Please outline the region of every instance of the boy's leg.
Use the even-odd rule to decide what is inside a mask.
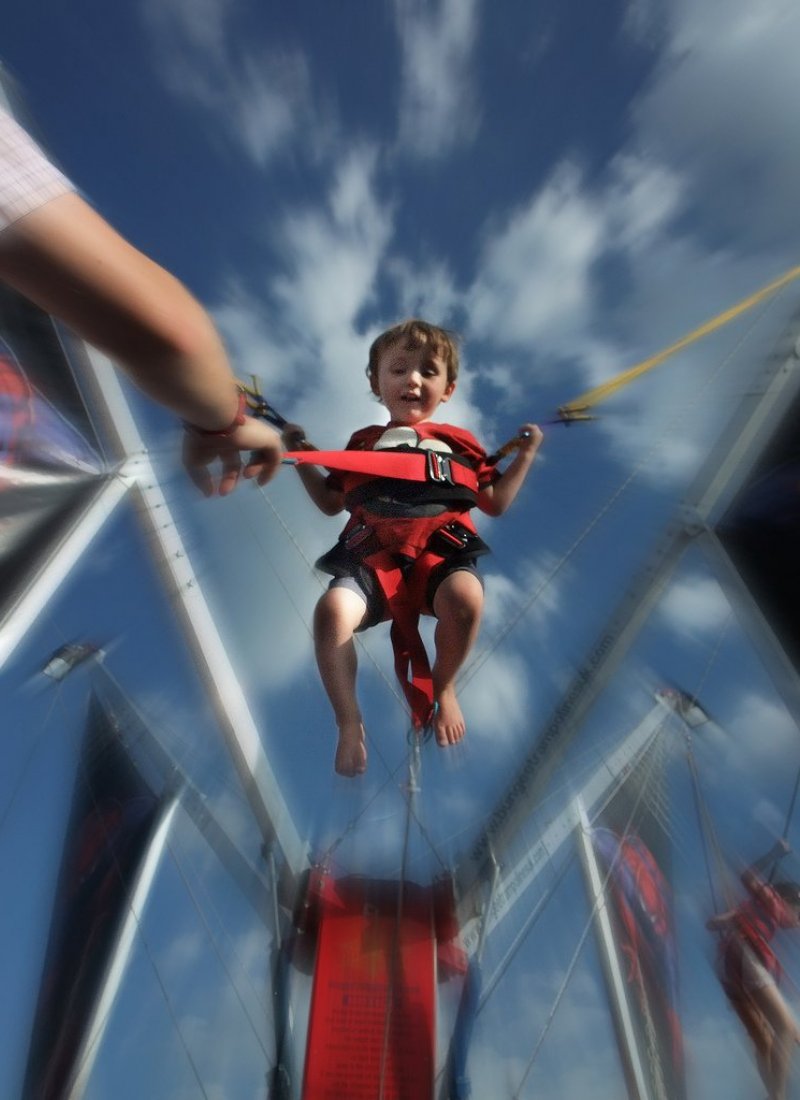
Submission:
[[[322,682],[331,703],[339,733],[334,767],[338,773],[349,776],[360,774],[366,770],[367,759],[364,730],[356,692],[357,659],[353,635],[364,619],[367,608],[365,599],[354,590],[347,587],[333,587],[320,598],[315,611],[314,624],[315,652]]]
[[[785,1100],[788,1086],[793,1051],[798,1039],[798,1028],[791,1010],[775,984],[770,984],[751,991],[754,1002],[767,1021],[772,1031],[771,1042],[768,1053],[768,1059],[771,1078],[770,1087],[770,1100]]]
[[[766,1018],[750,994],[741,990],[735,998],[730,998],[732,1005],[743,1024],[753,1044],[758,1072],[771,1098],[773,1089],[773,1080],[772,1059],[774,1039],[774,1033]]]
[[[433,610],[438,620],[435,632],[436,654],[432,672],[434,699],[438,706],[433,724],[437,742],[440,746],[455,744],[463,738],[466,728],[455,690],[455,678],[477,637],[483,605],[483,588],[480,580],[474,572],[464,569],[460,569],[446,576],[438,586],[433,601]]]

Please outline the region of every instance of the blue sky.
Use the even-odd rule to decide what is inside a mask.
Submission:
[[[799,261],[797,112],[800,15],[790,2],[643,1],[593,6],[472,0],[385,0],[372,4],[259,5],[253,0],[143,0],[124,5],[36,1],[7,21],[0,58],[17,79],[45,142],[82,191],[124,234],[182,278],[214,314],[243,377],[256,372],[273,403],[325,448],[342,444],[355,427],[382,419],[362,374],[369,342],[386,325],[414,313],[455,328],[463,337],[463,377],[446,413],[492,447],[597,382],[651,354]],[[462,694],[470,731],[463,749],[425,756],[424,819],[446,860],[457,860],[498,797],[633,572],[640,565],[784,323],[794,301],[790,292],[686,353],[611,401],[592,425],[549,429],[538,464],[510,514],[481,526],[495,553],[485,566],[487,603],[483,632]],[[174,746],[242,843],[255,853],[257,841],[159,584],[128,516],[112,524],[0,677],[14,722],[5,724],[0,861],[19,893],[0,925],[10,979],[0,1009],[11,1057],[0,1059],[13,1081],[25,1024],[16,999],[31,999],[86,690],[85,670],[53,696],[29,680],[33,668],[65,637],[115,639],[108,665]],[[198,500],[176,465],[179,431],[167,415],[134,399],[168,495],[303,835],[317,852],[333,840],[403,761],[405,722],[392,687],[386,632],[372,631],[363,663],[363,703],[372,743],[369,776],[356,785],[331,777],[333,728],[313,667],[308,625],[319,587],[307,564],[333,543],[339,527],[313,510],[288,470],[262,495],[248,486],[224,502]],[[202,1097],[183,1043],[201,1064],[205,1096],[259,1097],[270,1048],[251,1023],[263,1009],[267,944],[200,840],[180,825],[87,1096]],[[688,554],[637,645],[575,744],[558,791],[650,707],[650,690],[668,678],[702,693],[717,726],[697,749],[711,802],[732,859],[748,860],[780,832],[800,754],[794,725],[700,555]],[[678,908],[690,1097],[751,1096],[758,1085],[742,1039],[710,974],[704,879],[685,771],[678,753],[672,770]],[[499,1004],[485,1013],[476,1036],[475,1095],[489,1095],[487,1081],[518,1082],[587,917],[575,880],[524,948]],[[591,941],[529,1083],[530,1095],[621,1094],[621,1077]],[[369,847],[357,833],[340,850],[340,869],[397,870],[403,804],[391,782],[368,813]],[[133,1059],[129,1045],[135,1022],[149,1056]],[[496,647],[505,622],[525,605],[528,612]],[[167,1011],[155,965],[172,999]]]

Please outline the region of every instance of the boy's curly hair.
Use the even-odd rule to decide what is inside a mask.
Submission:
[[[448,383],[455,382],[459,369],[458,338],[455,333],[420,319],[414,318],[397,324],[380,334],[371,345],[366,372],[373,392],[377,393],[378,362],[384,351],[396,344],[402,343],[411,349],[422,347],[431,346],[434,352],[441,357],[446,366]]]

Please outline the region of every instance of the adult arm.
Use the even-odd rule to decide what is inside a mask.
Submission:
[[[78,195],[68,190],[27,211],[0,232],[0,278],[42,308],[63,320],[84,339],[108,353],[131,377],[144,392],[188,422],[210,431],[231,427],[238,410],[237,386],[222,343],[206,311],[179,281],[128,243]],[[220,492],[230,491],[236,483],[241,465],[238,453],[242,448],[259,452],[246,472],[264,482],[276,471],[281,457],[278,434],[261,422],[249,418],[212,446],[188,446],[186,458],[192,478],[208,493],[215,488],[206,464],[218,457],[224,461]],[[35,146],[26,150],[35,160],[40,157],[45,173],[50,167]],[[12,175],[19,168],[13,163],[7,166]]]

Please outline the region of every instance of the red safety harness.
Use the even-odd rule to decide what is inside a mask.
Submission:
[[[473,466],[460,456],[427,449],[394,449],[390,450],[304,451],[287,453],[286,460],[323,466],[339,474],[345,497],[345,505],[351,516],[336,546],[317,563],[320,568],[335,575],[350,575],[354,564],[369,567],[381,588],[390,620],[395,670],[411,710],[414,727],[420,730],[430,722],[433,708],[433,686],[429,661],[418,630],[420,614],[427,610],[427,590],[433,570],[456,552],[473,557],[489,550],[478,536],[468,511],[476,502],[480,486]],[[414,514],[414,508],[424,511],[424,505],[440,505],[436,515]],[[397,517],[397,495],[403,498],[403,513]]]
[[[769,944],[777,928],[790,926],[791,922],[791,912],[784,902],[769,885],[764,884],[755,896],[740,905],[731,921],[731,927],[721,945],[724,962],[724,984],[730,993],[741,993],[743,989],[742,955],[744,948],[749,949],[776,981],[780,980],[781,968],[778,959]]]

